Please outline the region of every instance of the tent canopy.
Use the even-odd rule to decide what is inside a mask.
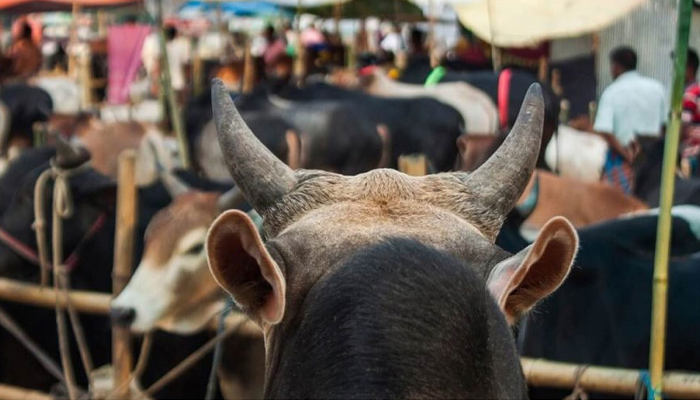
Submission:
[[[74,2],[85,8],[117,7],[138,4],[142,0],[0,0],[0,10],[4,13],[30,13],[41,12],[64,11],[71,11]]]
[[[282,15],[290,18],[294,16],[294,12],[290,8],[281,6],[267,1],[229,1],[225,2],[221,1],[214,2],[199,0],[190,0],[183,4],[177,13],[182,17],[197,16],[216,13],[217,9],[227,16],[252,17],[276,17]]]
[[[546,0],[476,0],[472,1],[462,1],[454,5],[459,21],[481,38],[497,46],[506,47],[522,47],[532,45],[544,40],[576,36],[600,30],[604,28],[641,5],[648,0],[562,0],[556,1]]]
[[[377,17],[383,19],[397,19],[400,21],[419,21],[425,19],[423,15],[422,11],[419,7],[407,0],[350,0],[343,3],[341,7],[341,14],[343,18],[354,18]],[[323,17],[329,18],[335,16],[335,5],[337,1],[328,2],[328,5],[313,7],[306,5],[307,1],[310,3],[315,0],[302,0],[304,11],[313,14]]]

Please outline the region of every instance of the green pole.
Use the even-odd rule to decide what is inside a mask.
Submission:
[[[660,208],[658,223],[653,282],[653,297],[650,354],[650,374],[655,400],[662,400],[662,384],[664,363],[667,303],[669,248],[671,233],[671,209],[673,204],[674,182],[681,123],[682,102],[691,17],[692,5],[693,0],[679,0],[674,73],[671,102],[671,114],[666,135],[662,173]]]
[[[163,18],[162,0],[158,0],[158,19],[157,17],[161,62],[161,87],[170,110],[170,120],[178,142],[181,162],[184,169],[189,169],[190,165],[189,148],[182,118],[172,85],[167,50],[165,32],[162,20]]]

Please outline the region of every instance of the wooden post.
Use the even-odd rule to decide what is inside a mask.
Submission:
[[[162,86],[167,103],[170,110],[170,119],[172,127],[175,132],[178,143],[181,162],[184,169],[189,169],[190,165],[189,147],[180,110],[172,84],[169,65],[164,27],[162,23],[162,0],[157,0],[158,10],[158,28],[160,51],[160,66]]]
[[[408,175],[415,176],[423,176],[428,174],[428,164],[426,156],[422,154],[418,154],[414,155],[404,155],[399,157],[398,162],[398,170]]]
[[[624,396],[632,396],[637,392],[640,375],[639,370],[617,368],[588,365],[581,365],[538,359],[521,357],[522,369],[529,386],[568,389],[573,389],[577,385],[576,378],[579,374],[578,384],[580,388],[587,391]],[[680,399],[695,399],[700,398],[700,375],[681,372],[668,372],[663,375],[664,387],[664,394],[671,398]]]
[[[135,176],[135,168],[136,156],[134,151],[126,150],[119,157],[117,204],[117,214],[113,274],[113,293],[116,297],[126,285],[131,274],[138,212]],[[114,375],[115,399],[129,399],[129,387],[128,382],[133,363],[129,329],[113,325],[113,355],[112,360]]]
[[[2,384],[0,384],[0,398],[4,399],[27,400],[55,400],[54,397],[46,393]]]
[[[57,297],[61,307],[66,307],[65,299],[61,296],[57,296],[53,288],[43,287],[36,285],[4,278],[0,278],[0,300],[9,301],[47,308],[54,308]],[[91,292],[71,290],[68,296],[72,305],[78,312],[92,314],[107,315],[109,311],[110,295],[95,292]]]
[[[246,94],[251,92],[254,88],[256,79],[256,69],[252,55],[251,50],[251,41],[249,38],[246,43],[245,53],[244,58],[244,63],[243,80],[241,88],[242,93]]]
[[[680,0],[678,10],[674,73],[671,102],[671,116],[666,133],[662,171],[661,188],[653,280],[653,295],[649,368],[655,400],[662,400],[665,347],[668,280],[668,268],[670,253],[671,225],[677,154],[679,145],[681,123],[682,103],[693,0]]]
[[[433,68],[437,66],[437,59],[435,56],[435,47],[436,43],[435,36],[435,7],[434,0],[429,0],[429,21],[428,52],[430,61]]]

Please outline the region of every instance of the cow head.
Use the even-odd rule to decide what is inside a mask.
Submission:
[[[264,243],[250,219],[240,211],[227,211],[216,219],[209,231],[206,247],[211,271],[218,282],[263,330],[267,341],[268,361],[274,363],[276,344],[284,327],[298,317],[306,296],[316,283],[335,271],[343,261],[359,250],[393,237],[412,239],[457,257],[481,276],[508,321],[512,323],[539,300],[557,288],[568,274],[577,246],[577,237],[572,225],[560,218],[550,221],[534,244],[522,252],[512,256],[496,246],[494,241],[506,216],[517,201],[533,170],[540,146],[544,107],[540,88],[536,84],[531,87],[513,131],[498,151],[476,171],[470,174],[461,172],[412,177],[390,169],[380,169],[354,176],[346,176],[320,171],[292,170],[270,153],[255,137],[241,118],[222,84],[217,82],[213,89],[214,112],[220,142],[230,173],[250,204],[264,217],[263,228],[268,241]]]
[[[150,222],[145,235],[145,248],[141,261],[129,283],[112,303],[112,315],[116,323],[129,324],[135,332],[145,332],[157,327],[170,332],[191,333],[200,330],[217,313],[221,311],[223,303],[220,289],[208,271],[204,246],[207,230],[220,211],[218,205],[220,198],[217,194],[191,191],[176,197],[170,205],[158,212]]]

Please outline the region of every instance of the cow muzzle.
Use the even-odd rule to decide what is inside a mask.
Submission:
[[[112,307],[110,310],[110,317],[112,324],[117,326],[124,327],[128,327],[132,324],[135,319],[136,315],[136,311],[134,308],[120,307]]]

